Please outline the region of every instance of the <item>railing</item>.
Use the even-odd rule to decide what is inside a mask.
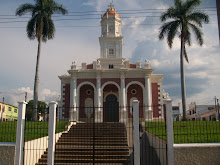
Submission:
[[[142,165],[144,160],[140,160],[140,154],[144,154],[143,150],[152,153],[153,157],[157,156],[157,160],[146,160],[149,162],[154,162],[164,164],[168,163],[167,162],[165,149],[166,143],[160,136],[164,135],[153,131],[165,126],[162,121],[154,118],[158,117],[150,111],[148,107],[144,107],[138,106],[138,100],[135,107],[111,107],[109,104],[108,107],[58,107],[55,102],[50,103],[49,117],[49,121],[43,121],[39,122],[27,121],[25,125],[26,128],[23,133],[24,123],[25,103],[19,103],[19,109],[21,109],[18,122],[21,127],[18,127],[19,133],[16,140],[17,142],[16,152],[18,156],[16,156],[17,162],[22,161],[23,147],[24,146],[24,164],[51,164],[51,162],[68,164],[69,163],[90,163],[94,164],[101,163],[118,163],[131,164],[137,162]],[[74,121],[59,117],[69,108],[70,115],[78,115],[73,117]],[[140,141],[143,147],[140,150],[139,135],[140,124],[142,127],[141,139]],[[150,159],[151,155],[142,155],[142,157],[146,157]],[[25,144],[23,145],[22,142],[23,135],[24,134]],[[112,117],[110,111],[114,114]],[[145,145],[147,141],[149,145]],[[161,108],[160,106],[155,109]],[[111,116],[106,116],[107,114]],[[149,108],[153,109],[154,107]]]

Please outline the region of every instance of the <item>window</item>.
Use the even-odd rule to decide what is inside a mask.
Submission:
[[[132,89],[131,92],[134,96],[137,92],[136,89]]]
[[[9,107],[8,110],[11,111],[11,107]]]
[[[113,65],[109,65],[109,69],[113,69],[115,67]]]
[[[92,92],[89,88],[86,92],[87,95],[91,95],[92,93]]]
[[[17,113],[17,109],[14,109],[14,113]]]
[[[109,55],[113,55],[114,53],[114,49],[109,49]]]

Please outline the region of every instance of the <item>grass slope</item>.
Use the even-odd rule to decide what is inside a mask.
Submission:
[[[220,142],[220,122],[218,121],[177,121],[173,123],[174,131],[174,143],[209,143]],[[161,138],[166,140],[166,127],[165,122],[146,122],[146,131],[147,131]]]
[[[25,141],[27,141],[35,139],[46,136],[48,136],[48,122],[32,122],[29,121],[25,122],[25,131],[24,135],[25,137]],[[15,121],[11,122],[10,121],[6,122],[0,122],[0,142],[16,142],[16,134],[17,122]],[[68,121],[61,121],[56,123],[56,133],[60,132],[65,131],[66,126],[68,125]]]

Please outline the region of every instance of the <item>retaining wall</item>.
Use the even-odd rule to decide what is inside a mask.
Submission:
[[[202,143],[197,144],[193,143],[194,144],[174,144],[174,151],[175,161],[174,159],[175,165],[190,165],[194,164],[199,165],[220,165],[220,143],[214,143],[200,144]]]
[[[1,142],[0,145],[0,165],[14,165],[15,155],[15,148],[16,144],[14,143],[7,143]]]

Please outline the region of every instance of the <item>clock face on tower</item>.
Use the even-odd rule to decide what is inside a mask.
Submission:
[[[114,31],[114,27],[115,26],[111,25],[109,27],[109,32],[113,32]]]

